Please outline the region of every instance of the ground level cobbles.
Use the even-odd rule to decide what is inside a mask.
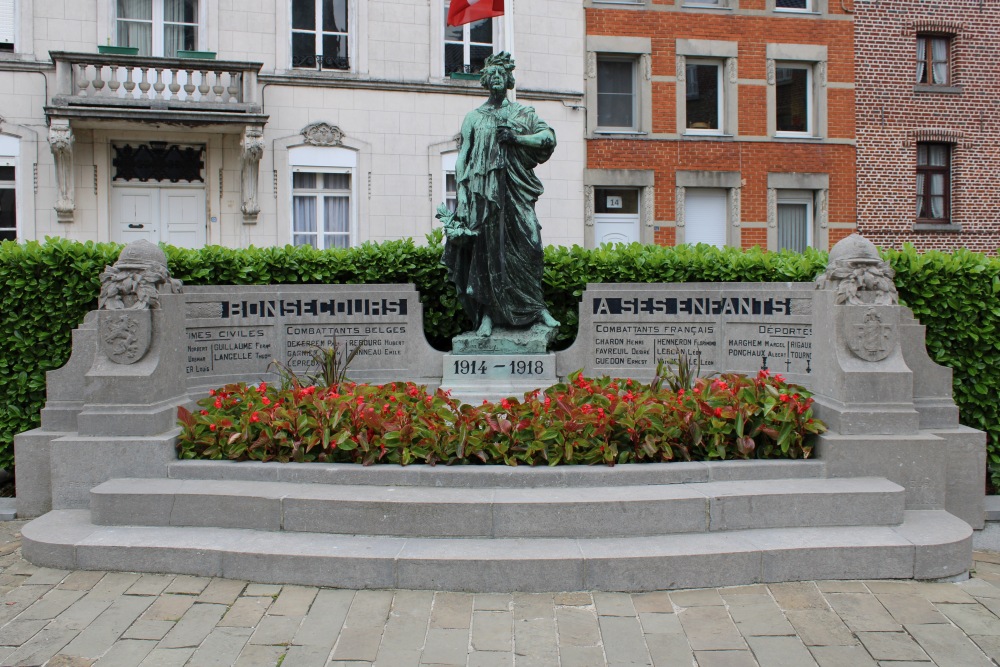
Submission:
[[[576,592],[541,594],[469,594],[427,591],[359,591],[270,585],[186,576],[54,570],[32,566],[19,556],[20,521],[0,523],[0,667],[372,667],[614,666],[881,667],[983,667],[1000,665],[1000,554],[977,552],[975,575],[968,581],[950,584],[903,581],[821,581],[637,594]]]

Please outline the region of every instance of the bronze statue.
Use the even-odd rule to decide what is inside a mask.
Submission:
[[[538,323],[554,329],[560,325],[547,310],[542,293],[543,255],[539,225],[533,208],[544,188],[532,169],[550,158],[556,143],[554,131],[537,116],[534,109],[509,100],[506,91],[514,87],[514,63],[508,53],[502,52],[489,57],[481,74],[481,85],[490,91],[488,101],[465,116],[461,131],[461,142],[456,162],[457,208],[453,214],[442,204],[436,216],[442,220],[447,241],[442,261],[458,291],[459,300],[480,337],[491,337],[494,327],[526,328]]]

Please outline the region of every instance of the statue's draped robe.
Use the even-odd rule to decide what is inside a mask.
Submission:
[[[543,256],[539,225],[533,208],[544,189],[533,170],[536,165],[549,159],[555,146],[555,133],[536,114],[533,108],[506,100],[499,110],[486,105],[469,113],[463,122],[461,147],[457,162],[458,209],[456,213],[476,235],[448,240],[442,260],[457,290],[459,299],[467,315],[477,327],[485,314],[498,326],[525,327],[537,321],[546,307],[542,294]],[[502,144],[497,140],[497,127],[507,125],[518,135],[532,135],[545,131],[549,140],[542,147],[534,148],[512,143]]]

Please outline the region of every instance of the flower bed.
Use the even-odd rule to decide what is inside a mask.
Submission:
[[[661,389],[660,384],[573,375],[569,381],[516,398],[475,406],[461,403],[440,389],[432,394],[410,382],[374,386],[345,382],[329,387],[230,384],[198,402],[201,409],[195,412],[179,408],[179,458],[271,461],[385,463],[546,465],[567,464],[598,464],[763,458],[808,458],[812,450],[811,437],[827,429],[812,416],[812,399],[803,388],[786,383],[781,376],[762,371],[754,378],[729,373],[713,379],[696,378],[688,389]]]

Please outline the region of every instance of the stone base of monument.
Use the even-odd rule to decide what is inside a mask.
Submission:
[[[491,336],[486,337],[478,335],[474,332],[467,332],[452,338],[452,350],[454,354],[545,354],[555,339],[557,330],[542,324],[536,324],[526,329],[513,329],[501,327],[495,327]]]
[[[556,359],[554,354],[444,354],[441,389],[450,390],[452,396],[470,404],[477,405],[485,400],[496,402],[511,396],[521,399],[526,392],[547,387],[559,381],[556,372]]]
[[[53,511],[23,527],[23,553],[30,562],[52,568],[165,572],[256,581],[356,588],[397,588],[473,591],[652,590],[818,579],[937,579],[964,575],[970,567],[972,528],[946,511],[906,511],[905,488],[880,477],[830,478],[824,461],[796,461],[649,464],[608,468],[574,467],[544,468],[469,466],[447,468],[185,461],[172,463],[164,479],[112,478],[90,492],[90,509]]]

